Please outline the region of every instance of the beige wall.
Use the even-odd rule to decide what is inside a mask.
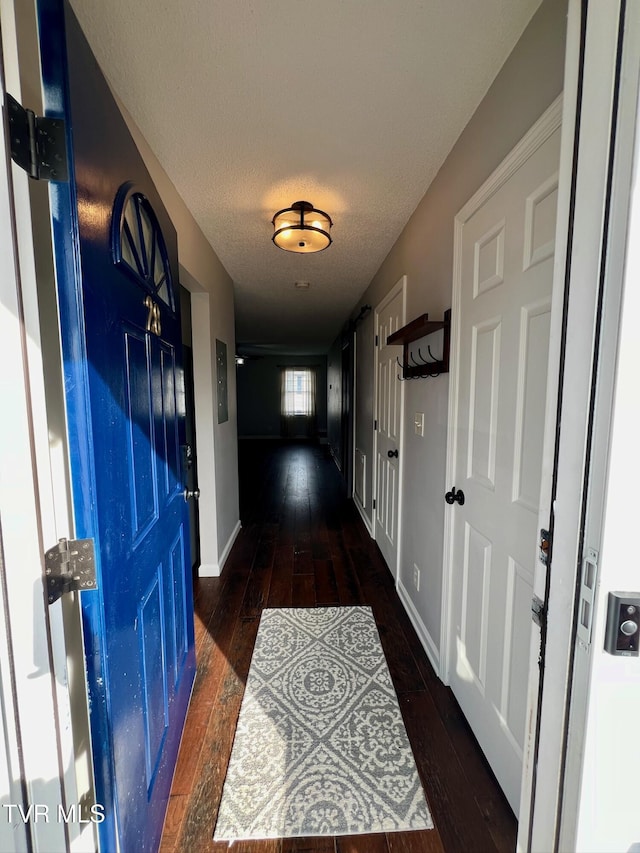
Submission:
[[[409,321],[426,312],[434,319],[441,319],[444,310],[451,306],[453,269],[453,223],[455,215],[562,90],[567,5],[565,0],[544,0],[438,173],[354,311],[354,316],[366,302],[375,307],[403,274],[408,276],[407,317]],[[440,645],[444,507],[445,477],[448,395],[448,375],[406,384],[402,504],[403,508],[399,580],[408,595],[424,643],[437,665]],[[363,512],[371,520],[373,439],[373,312],[357,329],[356,447],[367,459],[367,491]],[[413,416],[417,411],[425,414],[424,439],[413,433]],[[411,581],[414,562],[421,570],[421,590],[417,594]]]
[[[198,472],[200,492],[201,575],[210,576],[219,574],[239,527],[237,443],[236,378],[234,363],[235,335],[233,283],[172,183],[125,108],[119,103],[132,135],[177,231],[181,284],[192,293],[192,317]],[[216,338],[226,343],[228,356],[228,421],[218,425],[216,390]]]

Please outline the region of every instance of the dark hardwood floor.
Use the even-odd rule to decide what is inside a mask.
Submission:
[[[161,847],[162,853],[217,853],[229,847],[211,840],[261,611],[264,607],[367,604],[372,607],[419,771],[436,828],[431,831],[234,843],[232,853],[411,853],[514,851],[517,823],[449,689],[438,680],[396,593],[392,578],[352,503],[346,500],[339,473],[323,446],[240,441],[241,531],[220,578],[195,581],[197,676],[173,785]]]

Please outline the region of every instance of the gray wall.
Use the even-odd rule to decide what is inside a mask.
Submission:
[[[249,359],[236,369],[237,383],[238,435],[242,437],[259,437],[274,438],[280,436],[280,418],[281,366],[315,366],[317,371],[316,377],[317,427],[319,435],[325,435],[327,430],[327,355],[309,356],[293,356],[277,355]]]
[[[365,303],[376,306],[403,274],[407,275],[407,321],[427,311],[433,319],[441,318],[444,310],[451,306],[453,269],[453,218],[562,90],[566,25],[566,0],[544,0],[435,178],[354,311],[354,316]],[[436,379],[406,384],[403,474],[401,553],[399,578],[417,611],[431,655],[437,661],[440,644],[445,475],[448,402],[448,375]],[[372,518],[372,493],[374,358],[372,313],[358,326],[356,348],[356,450],[365,456],[367,487],[362,509],[370,522]],[[425,413],[425,438],[418,438],[413,431],[413,413]],[[417,594],[411,581],[414,562],[421,570],[421,590]]]

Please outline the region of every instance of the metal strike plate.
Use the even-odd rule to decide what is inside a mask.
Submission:
[[[544,603],[538,596],[534,595],[531,606],[532,616],[533,621],[538,627],[542,628],[546,621],[547,613]]]
[[[53,603],[65,592],[97,589],[95,551],[93,539],[83,539],[73,540],[61,539],[57,544],[45,553],[45,570],[49,605]]]

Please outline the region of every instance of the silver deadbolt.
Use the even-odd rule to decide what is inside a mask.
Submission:
[[[192,497],[195,501],[199,500],[200,495],[200,491],[199,487],[194,490],[190,490],[185,487],[183,494],[184,499],[186,503]]]

